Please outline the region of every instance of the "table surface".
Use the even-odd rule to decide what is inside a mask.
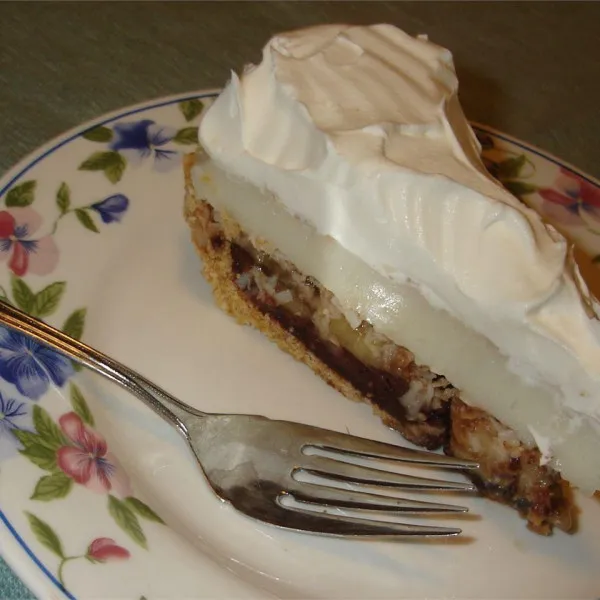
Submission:
[[[245,63],[259,60],[261,46],[272,34],[302,26],[330,22],[367,23],[388,21],[413,34],[427,32],[431,40],[452,49],[461,85],[460,95],[467,117],[535,144],[600,179],[600,26],[600,3],[506,2],[480,2],[316,2],[156,2],[66,3],[0,2],[0,140],[0,172],[63,131],[111,110],[160,96],[223,85],[230,69],[238,69]],[[0,598],[24,598],[30,595],[0,561]]]

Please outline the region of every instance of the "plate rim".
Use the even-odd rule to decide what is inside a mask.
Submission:
[[[113,121],[118,118],[132,115],[150,109],[170,105],[181,101],[197,99],[218,94],[222,88],[208,88],[190,92],[157,97],[151,100],[140,102],[117,109],[111,111],[77,125],[52,138],[27,154],[0,176],[0,197],[22,176],[52,153],[89,130]]]
[[[29,171],[52,154],[90,129],[110,123],[120,118],[127,117],[152,109],[156,109],[183,101],[216,96],[223,88],[217,87],[155,97],[150,100],[139,102],[113,110],[79,124],[52,138],[28,153],[0,176],[0,196],[4,195],[9,188]],[[39,598],[55,600],[57,592],[70,600],[78,600],[56,578],[22,537],[0,506],[0,555],[25,586]],[[555,155],[544,150],[537,146],[495,128],[476,121],[469,120],[470,125],[476,130],[489,134],[503,141],[510,143],[560,167],[564,167],[596,186],[600,188],[600,180]]]
[[[572,164],[549,152],[544,150],[538,146],[524,141],[519,138],[495,128],[476,121],[469,120],[469,123],[473,128],[490,134],[497,138],[520,147],[550,162],[559,167],[564,167],[596,186],[600,187],[600,179],[591,175]]]

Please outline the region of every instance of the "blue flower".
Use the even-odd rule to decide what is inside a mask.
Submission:
[[[103,222],[107,224],[113,222],[119,222],[129,206],[129,201],[127,197],[122,194],[117,194],[110,196],[101,201],[91,205],[92,209],[98,212]]]
[[[137,150],[148,154],[150,150],[150,142],[148,132],[150,126],[155,124],[154,121],[145,119],[140,121],[132,122],[116,123],[113,127],[113,140],[109,146],[111,150],[117,151],[131,149]]]
[[[180,156],[178,151],[163,147],[172,141],[177,132],[175,128],[158,125],[152,120],[145,119],[141,121],[116,123],[113,127],[113,138],[109,145],[109,149],[122,153],[133,164],[140,164],[145,159],[152,157],[154,168],[159,171],[166,171],[178,165],[180,161]]]
[[[45,346],[26,336],[8,329],[0,328],[0,377],[15,386],[21,394],[35,400],[45,393],[51,383],[61,387],[74,372],[71,361],[63,355]]]
[[[17,439],[12,433],[16,430],[31,430],[32,426],[31,409],[31,404],[10,399],[5,399],[0,392],[0,459],[7,458],[15,454],[19,443]]]

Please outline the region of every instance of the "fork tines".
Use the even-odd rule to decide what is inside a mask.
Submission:
[[[392,495],[397,490],[409,492],[445,491],[450,492],[470,492],[477,488],[469,481],[452,481],[396,472],[394,468],[402,464],[413,467],[429,467],[466,470],[477,469],[477,463],[440,454],[396,446],[340,433],[329,432],[325,435],[319,432],[311,439],[307,439],[302,449],[304,456],[302,464],[292,471],[294,482],[281,494],[282,505],[298,513],[311,512],[314,527],[326,527],[339,531],[338,535],[388,536],[392,535],[413,536],[453,536],[462,532],[459,528],[400,523],[380,520],[382,516],[448,514],[467,513],[468,508],[451,504],[404,498]]]

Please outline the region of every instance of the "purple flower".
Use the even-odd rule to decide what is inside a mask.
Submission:
[[[0,392],[0,459],[14,455],[19,444],[17,438],[13,435],[13,431],[18,430],[31,429],[32,425],[31,412],[30,410],[31,406],[29,403],[21,402],[11,399],[5,399]]]
[[[45,393],[51,383],[61,387],[74,372],[73,366],[68,358],[28,337],[8,329],[0,328],[0,377],[15,386],[21,394],[35,400]]]
[[[103,222],[107,224],[113,222],[119,222],[129,206],[129,201],[127,197],[122,194],[117,194],[110,196],[101,201],[91,205],[92,209],[98,212]]]
[[[113,138],[109,145],[111,150],[119,152],[125,156],[130,163],[139,165],[146,159],[152,157],[154,170],[167,171],[179,164],[180,156],[178,151],[163,147],[173,139],[177,132],[175,128],[158,125],[152,120],[145,119],[141,121],[116,123],[113,127]]]

